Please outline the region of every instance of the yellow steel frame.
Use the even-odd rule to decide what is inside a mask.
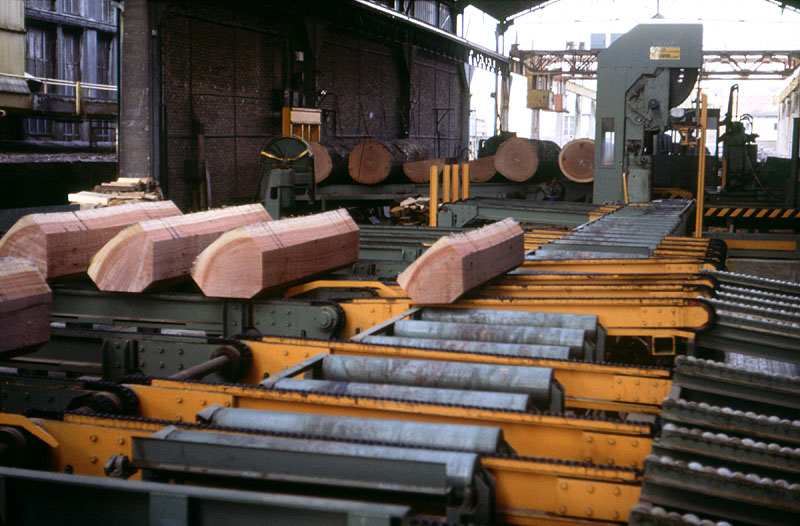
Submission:
[[[537,298],[550,297],[562,297],[566,295],[573,295],[577,297],[640,297],[663,298],[694,298],[698,296],[711,297],[711,288],[678,282],[670,283],[590,283],[533,283],[504,285],[506,284],[488,285],[475,290],[472,295],[479,296],[512,297],[533,297]]]
[[[574,418],[558,415],[496,410],[433,404],[425,404],[391,400],[282,391],[239,385],[206,384],[154,379],[150,385],[130,385],[142,402],[142,415],[147,418],[180,421],[191,421],[197,412],[214,403],[229,407],[277,411],[442,423],[489,426],[503,429],[505,439],[519,454],[630,467],[641,467],[645,456],[649,454],[652,443],[650,426],[634,423]]]
[[[649,258],[647,259],[609,259],[587,260],[583,259],[569,260],[527,260],[518,268],[522,269],[560,271],[609,273],[622,274],[637,274],[668,273],[697,274],[704,270],[716,270],[712,263],[698,261],[693,258]]]
[[[641,482],[639,472],[617,470],[602,466],[568,464],[547,462],[538,458],[481,456],[481,464],[496,478],[496,503],[500,521],[515,524],[539,524],[530,520],[540,520],[550,515],[552,519],[563,518],[562,524],[580,524],[568,521],[584,518],[620,522],[627,520],[627,512],[638,500]],[[51,443],[50,470],[102,477],[104,463],[114,455],[132,456],[132,442],[134,438],[147,436],[170,424],[180,427],[182,422],[140,421],[89,415],[67,414],[61,420],[35,419],[0,413],[0,424],[41,430],[53,439]],[[611,442],[619,439],[610,435],[586,434],[584,442]],[[214,432],[239,434],[244,432],[215,429]],[[142,392],[147,391],[154,392],[159,389],[136,386]],[[637,442],[639,438],[623,437],[622,441]],[[175,389],[161,389],[172,392],[167,396],[175,398]],[[137,473],[131,478],[140,479],[141,475]]]

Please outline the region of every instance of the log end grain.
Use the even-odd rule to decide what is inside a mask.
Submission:
[[[428,160],[414,161],[403,163],[403,173],[412,181],[418,183],[428,183],[430,180],[430,168],[435,166],[441,175],[442,168],[446,162],[446,159],[442,158],[437,158]]]
[[[452,303],[468,291],[521,264],[524,259],[524,240],[523,231],[513,219],[506,220],[463,234],[454,234],[440,239],[418,259],[398,276],[397,282],[416,304],[443,304]]]
[[[539,158],[535,145],[525,139],[514,137],[500,144],[494,157],[495,170],[511,181],[520,182],[524,182],[531,178],[538,168]]]
[[[475,182],[480,183],[489,181],[496,173],[494,156],[488,156],[472,160],[468,162],[469,168],[469,178],[470,182]]]
[[[348,170],[351,178],[358,183],[367,184],[375,184],[385,180],[388,176],[392,167],[392,159],[389,151],[385,146],[378,142],[374,141],[364,141],[356,146],[351,152],[348,161]]]
[[[575,182],[582,183],[588,183],[593,181],[594,169],[594,141],[590,139],[578,139],[568,142],[559,153],[558,161],[561,172],[569,179]]]
[[[325,147],[318,143],[314,142],[310,142],[309,145],[314,161],[314,177],[316,183],[320,183],[329,177],[333,167],[333,163],[329,154]]]

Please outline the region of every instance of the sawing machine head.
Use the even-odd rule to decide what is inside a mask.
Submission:
[[[651,197],[652,161],[657,135],[669,128],[670,109],[684,101],[691,92],[697,80],[702,63],[702,24],[648,24],[639,25],[619,38],[608,48],[598,54],[598,85],[596,119],[594,195],[593,202],[598,203],[623,201],[625,196],[623,178],[626,179],[629,202],[649,202]]]

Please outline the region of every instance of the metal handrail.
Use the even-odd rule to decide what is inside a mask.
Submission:
[[[76,90],[85,89],[104,91],[118,91],[118,87],[115,85],[88,83],[80,81],[73,81],[32,76],[28,75],[22,75],[0,72],[0,77],[4,77],[15,78],[23,80],[31,80],[43,83],[44,88],[44,92],[47,93],[47,86],[49,85],[71,87],[75,88]]]

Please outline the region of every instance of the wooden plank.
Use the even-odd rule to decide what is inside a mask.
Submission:
[[[27,215],[19,219],[0,241],[0,257],[16,256],[30,258],[48,282],[84,277],[92,256],[125,227],[143,220],[182,215],[180,211],[170,200],[156,202],[134,203],[95,209]]]
[[[441,238],[420,257],[398,276],[397,282],[416,304],[441,304],[452,303],[466,292],[522,264],[524,259],[524,238],[522,228],[511,218],[462,234],[455,234]]]
[[[89,204],[99,206],[104,206],[109,204],[113,197],[103,193],[86,191],[80,191],[82,192],[68,194],[68,200],[70,203],[83,204]]]
[[[207,296],[240,298],[250,298],[266,291],[284,287],[310,277],[353,264],[358,260],[359,246],[359,228],[344,209],[308,216],[248,225],[230,231],[222,235],[199,255],[192,270],[193,279]]]
[[[0,259],[0,336],[0,354],[4,359],[35,350],[40,345],[49,340],[52,297],[51,290],[33,262],[26,258],[6,257]]]
[[[88,274],[101,291],[140,292],[187,279],[195,258],[209,245],[226,231],[248,224],[269,221],[270,217],[261,204],[251,204],[141,222],[135,224],[123,230],[107,243],[95,256],[89,265]]]

